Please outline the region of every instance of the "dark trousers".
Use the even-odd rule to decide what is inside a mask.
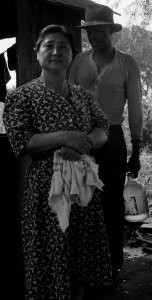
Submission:
[[[124,209],[123,190],[125,181],[126,169],[127,158],[126,145],[124,138],[123,132],[121,126],[117,125],[110,127],[110,137],[108,142],[104,145],[102,149],[97,149],[92,152],[92,155],[95,157],[96,161],[99,165],[99,175],[102,180],[104,184],[104,188],[102,202],[104,214],[105,221],[109,243],[110,252],[111,256],[113,271],[114,272],[122,266],[123,260],[123,252],[124,230]]]

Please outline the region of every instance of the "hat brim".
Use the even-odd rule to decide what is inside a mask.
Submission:
[[[101,22],[92,21],[94,22],[87,22],[83,25],[79,26],[75,26],[78,28],[85,29],[85,30],[92,27],[92,28],[97,27],[105,27],[107,26],[111,28],[111,32],[117,32],[122,30],[122,25],[117,23],[111,23],[105,22],[99,23]]]

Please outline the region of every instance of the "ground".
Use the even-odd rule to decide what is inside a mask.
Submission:
[[[143,252],[141,248],[135,248],[125,247],[124,250],[124,263],[115,288],[104,296],[104,297],[100,299],[108,300],[152,300],[152,254],[143,254]]]
[[[105,296],[96,299],[99,300],[101,299],[106,300],[152,300],[152,252],[144,252],[144,244],[137,242],[136,237],[137,235],[135,229],[141,233],[139,227],[138,229],[138,225],[136,228],[130,228],[126,227],[125,245],[124,250],[124,263],[121,271],[118,277],[115,288],[111,291],[107,292]],[[152,241],[152,233],[142,233],[142,236],[147,240]],[[152,222],[152,218],[151,220],[148,222]]]
[[[101,290],[95,292],[93,289],[92,293],[88,293],[86,300],[147,300],[152,300],[152,245],[150,250],[148,253],[145,249],[146,244],[141,242],[142,241],[137,240],[137,237],[142,236],[147,242],[147,240],[152,243],[152,233],[150,230],[149,232],[141,230],[141,224],[134,223],[127,223],[126,221],[125,228],[125,234],[124,257],[124,261],[123,266],[119,275],[116,282],[115,286],[110,290],[102,292]],[[151,217],[147,218],[146,224],[152,224],[152,214]]]

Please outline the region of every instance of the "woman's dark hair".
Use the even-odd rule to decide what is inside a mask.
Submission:
[[[42,42],[47,34],[52,33],[60,33],[64,35],[68,40],[70,44],[73,56],[74,57],[78,51],[76,49],[75,44],[75,40],[74,35],[72,30],[67,27],[63,25],[59,25],[53,24],[51,25],[49,25],[43,28],[40,32],[34,48],[35,51],[38,52]]]

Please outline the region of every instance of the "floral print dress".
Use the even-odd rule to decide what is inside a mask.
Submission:
[[[71,284],[82,285],[108,286],[112,284],[112,277],[109,251],[103,216],[101,201],[101,191],[95,190],[92,200],[87,207],[80,207],[76,204],[72,204],[69,226],[65,233],[61,231],[55,214],[50,208],[48,204],[48,198],[53,170],[53,156],[55,149],[51,149],[40,153],[32,154],[29,164],[26,171],[23,202],[22,205],[22,239],[25,270],[26,300],[66,300],[70,299]],[[95,127],[104,127],[108,132],[108,124],[105,116],[90,92],[86,91],[81,87],[68,83],[70,97],[66,98],[62,97],[51,89],[45,86],[44,82],[37,78],[13,91],[7,95],[4,111],[3,118],[9,140],[12,146],[14,152],[17,157],[24,154],[24,148],[26,144],[35,133],[43,133],[73,130],[90,132]]]

